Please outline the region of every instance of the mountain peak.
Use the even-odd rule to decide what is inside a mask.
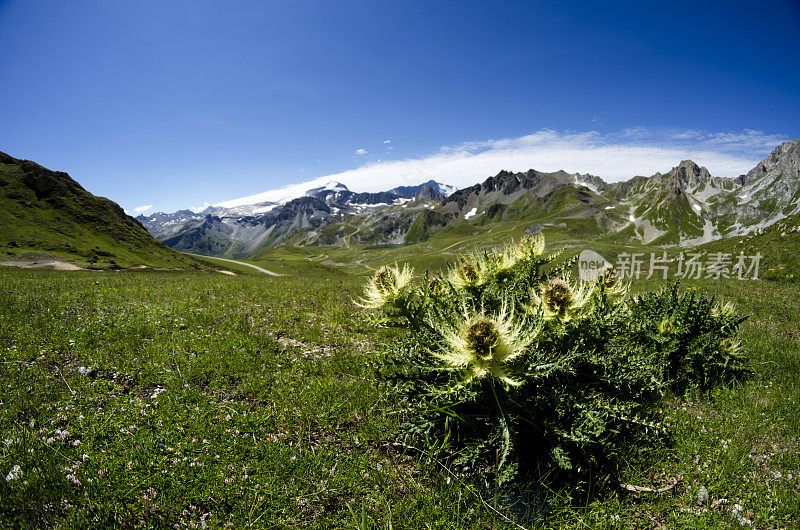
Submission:
[[[347,186],[337,181],[331,181],[326,183],[323,189],[333,191],[344,191],[348,190]]]
[[[415,200],[427,199],[428,200],[440,201],[446,198],[445,193],[442,193],[430,185],[426,183],[419,189],[414,196]]]
[[[413,197],[421,191],[426,186],[432,189],[433,191],[446,197],[455,191],[455,187],[435,181],[432,178],[427,181],[415,186],[399,186],[387,191],[389,193],[399,197]]]
[[[308,196],[320,198],[324,198],[330,195],[336,195],[342,193],[352,194],[352,192],[342,183],[335,181],[331,181],[322,186],[310,189],[306,191],[305,195]]]
[[[702,183],[710,180],[711,176],[707,168],[699,165],[691,160],[683,160],[675,167],[670,172],[673,182],[681,187],[695,187]]]
[[[737,179],[740,184],[745,185],[760,178],[766,174],[771,172],[779,167],[786,174],[796,174],[800,173],[800,139],[794,139],[783,143],[773,149],[772,152],[745,175],[741,176]]]

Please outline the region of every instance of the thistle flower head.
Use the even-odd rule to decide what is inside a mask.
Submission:
[[[562,313],[571,307],[574,303],[575,298],[569,285],[563,279],[555,278],[546,283],[542,291],[542,300],[547,309],[555,313]]]
[[[520,260],[520,256],[517,250],[517,246],[508,244],[502,248],[497,250],[492,253],[492,263],[495,272],[501,274],[506,272],[513,268]]]
[[[459,268],[459,273],[466,279],[471,282],[474,282],[478,280],[479,276],[477,269],[474,263],[466,260]]]
[[[443,289],[443,283],[440,277],[436,275],[429,277],[428,282],[428,290],[430,293],[437,294],[441,293]]]
[[[517,386],[523,383],[510,373],[508,364],[522,354],[527,346],[533,341],[539,329],[523,330],[523,325],[514,319],[513,310],[508,310],[509,304],[504,302],[499,313],[491,316],[481,312],[470,311],[465,306],[462,317],[455,327],[444,327],[442,334],[446,343],[446,351],[435,355],[454,368],[466,369],[465,382],[490,376],[512,386]]]
[[[528,309],[535,312],[540,307],[545,320],[558,320],[564,323],[570,320],[581,317],[589,307],[589,302],[591,298],[591,288],[585,283],[573,285],[560,278],[552,278],[538,289],[531,288],[530,293],[532,304]]]
[[[741,345],[740,341],[730,338],[726,338],[720,341],[720,350],[730,356],[737,356],[741,351]]]
[[[544,238],[540,235],[534,237],[526,236],[517,243],[508,243],[503,247],[493,251],[488,254],[488,259],[490,267],[492,273],[502,275],[509,272],[520,262],[541,255],[544,250]]]
[[[473,319],[467,324],[465,338],[466,343],[475,356],[483,360],[490,360],[496,352],[498,344],[500,340],[500,332],[497,325],[492,319],[481,316]]]
[[[723,317],[728,318],[732,317],[735,313],[736,310],[734,305],[730,302],[726,302],[723,304],[714,304],[711,311],[713,316],[717,318]]]
[[[658,331],[660,335],[665,336],[671,336],[674,331],[674,325],[670,319],[664,319],[659,325]]]
[[[389,268],[385,266],[381,266],[374,274],[372,278],[372,283],[374,284],[375,288],[383,292],[387,292],[391,289],[396,277]]]
[[[413,270],[405,264],[401,269],[396,266],[394,267],[382,266],[375,273],[365,288],[365,292],[363,298],[356,304],[365,308],[381,308],[396,301],[407,289],[410,285],[413,274]]]
[[[474,255],[464,259],[449,271],[448,278],[451,284],[457,288],[472,287],[482,285],[488,278],[488,273],[490,266],[486,257],[478,255]]]
[[[515,250],[519,259],[542,256],[545,248],[545,241],[543,235],[539,234],[534,236],[526,236],[522,238],[516,246]]]
[[[607,265],[598,279],[599,284],[603,284],[604,294],[614,297],[618,297],[626,295],[629,289],[629,285],[621,280],[618,276],[614,267],[610,265]]]

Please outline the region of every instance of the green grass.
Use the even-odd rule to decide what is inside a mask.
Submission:
[[[765,278],[780,281],[797,282],[800,278],[800,214],[796,214],[783,219],[764,229],[762,234],[750,234],[718,240],[703,245],[698,248],[706,252],[722,252],[737,255],[742,252],[746,255],[751,256],[758,252],[762,254],[760,275]]]
[[[647,462],[631,463],[622,479],[634,485],[656,487],[680,476],[679,486],[664,494],[630,493],[599,477],[592,490],[577,493],[551,484],[520,485],[532,494],[515,500],[495,498],[490,477],[451,475],[433,447],[406,448],[390,437],[403,412],[376,381],[370,362],[395,331],[370,326],[351,300],[359,295],[366,274],[379,263],[410,261],[419,268],[438,268],[461,251],[521,236],[527,223],[508,223],[485,228],[470,227],[475,235],[445,234],[412,247],[360,249],[288,247],[263,254],[255,264],[286,275],[278,278],[252,273],[227,276],[211,271],[66,272],[0,269],[0,471],[4,476],[17,464],[24,474],[14,481],[0,480],[0,526],[159,527],[207,523],[211,527],[463,528],[516,527],[506,519],[527,509],[534,515],[515,519],[524,527],[609,528],[627,527],[730,528],[734,504],[759,527],[789,528],[800,523],[800,416],[796,400],[800,394],[799,285],[788,282],[703,281],[685,285],[709,290],[751,317],[743,326],[743,343],[752,353],[753,378],[707,395],[674,396],[664,403],[675,438]],[[626,248],[553,237],[552,246],[592,247],[609,256]],[[701,485],[709,490],[709,501],[728,500],[718,509],[697,506],[696,495]],[[642,281],[634,289],[656,289],[657,283]],[[91,375],[80,375],[80,367],[91,367]]]

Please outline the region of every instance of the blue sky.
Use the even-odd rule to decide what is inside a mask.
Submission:
[[[0,109],[0,150],[69,173],[93,193],[114,199],[128,210],[149,205],[162,211],[223,201],[304,182],[336,178],[357,189],[376,189],[432,177],[460,186],[477,182],[500,169],[559,169],[594,173],[613,180],[652,170],[666,171],[686,155],[719,174],[743,173],[780,141],[800,136],[800,2],[781,2],[473,2],[135,1],[137,2],[0,0]]]

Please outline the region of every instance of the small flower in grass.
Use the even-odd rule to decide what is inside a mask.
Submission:
[[[463,318],[455,328],[445,328],[442,333],[447,345],[447,351],[435,355],[453,367],[467,370],[465,382],[489,376],[498,379],[508,385],[517,386],[523,383],[510,373],[508,364],[522,354],[535,337],[538,330],[523,330],[522,324],[514,320],[513,310],[508,310],[509,304],[504,302],[498,315],[488,316],[482,312],[469,311],[465,306],[463,313]]]
[[[407,264],[402,267],[403,268],[383,266],[376,271],[371,280],[365,288],[364,297],[356,303],[359,307],[377,309],[392,304],[404,295],[407,291],[412,279],[413,271]]]
[[[582,282],[577,285],[573,285],[560,278],[552,278],[538,289],[532,288],[530,294],[532,303],[528,310],[532,312],[541,309],[543,316],[546,320],[557,320],[563,323],[583,316],[588,310],[591,297],[591,289],[588,284]]]
[[[23,475],[20,465],[14,465],[5,478],[6,482],[10,482],[19,478]]]

